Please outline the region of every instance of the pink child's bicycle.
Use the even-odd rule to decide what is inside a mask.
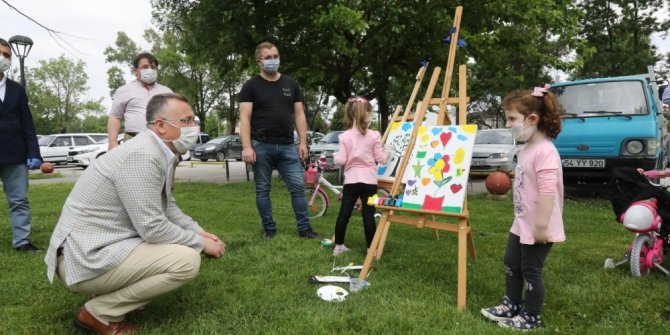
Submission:
[[[629,261],[632,276],[640,277],[649,273],[651,269],[656,269],[670,277],[670,272],[662,265],[670,249],[669,231],[670,225],[663,226],[664,216],[668,222],[670,214],[670,194],[666,187],[649,180],[670,177],[670,169],[659,171],[654,170],[646,171],[641,169],[621,168],[613,171],[611,200],[618,221],[629,231],[635,233],[635,236],[622,260],[616,261],[610,258],[606,259],[604,265],[605,269],[612,269]]]
[[[314,162],[308,164],[305,173],[305,192],[308,204],[308,216],[312,218],[324,216],[331,202],[330,197],[326,189],[332,191],[339,201],[342,196],[342,185],[338,186],[334,185],[325,178],[325,173],[329,168],[325,155],[321,155],[319,159]],[[381,196],[388,195],[388,191],[380,187],[378,194]],[[357,209],[360,209],[360,205],[356,204]]]

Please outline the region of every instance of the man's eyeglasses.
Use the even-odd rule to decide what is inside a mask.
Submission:
[[[180,124],[187,125],[192,125],[196,124],[196,121],[194,117],[188,117],[190,118],[182,119],[167,119],[161,118],[160,120],[166,121],[169,122],[179,122]],[[155,124],[156,120],[152,121],[154,122],[150,122],[147,124]]]
[[[278,55],[268,55],[261,59],[264,60],[278,59],[281,57]]]

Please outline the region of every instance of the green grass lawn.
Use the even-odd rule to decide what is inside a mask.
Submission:
[[[382,260],[374,263],[369,279],[371,286],[358,294],[350,294],[343,303],[322,302],[315,293],[320,286],[307,283],[307,275],[328,275],[333,264],[331,249],[321,249],[319,241],[298,239],[292,215],[287,206],[288,195],[283,187],[273,192],[279,231],[275,240],[263,241],[251,183],[221,185],[215,184],[181,183],[176,185],[175,195],[182,209],[208,230],[220,236],[228,245],[228,253],[220,260],[203,259],[200,275],[194,282],[153,302],[144,310],[131,313],[128,318],[144,326],[144,334],[509,334],[479,315],[479,309],[498,303],[504,292],[502,257],[512,217],[511,200],[472,196],[469,201],[477,259],[468,258],[467,308],[462,312],[456,311],[456,236],[444,231],[436,241],[431,230],[396,224],[392,226]],[[670,322],[663,320],[662,313],[670,309],[670,280],[656,271],[641,280],[632,278],[627,267],[603,270],[604,258],[622,256],[633,236],[615,222],[609,202],[601,200],[566,200],[564,216],[568,241],[554,246],[547,261],[545,275],[547,294],[544,316],[545,327],[537,334],[670,334]],[[11,236],[6,206],[2,205],[0,213],[0,334],[71,334],[77,332],[72,323],[73,315],[88,296],[69,291],[58,281],[51,285],[45,276],[44,254],[18,254],[11,247]],[[40,247],[46,247],[71,184],[30,186],[30,195],[33,219],[32,240]],[[365,245],[360,217],[356,213],[347,232],[347,245],[353,250],[337,258],[337,265],[363,262]],[[332,235],[339,204],[335,203],[323,218],[313,220],[314,229],[326,237]]]

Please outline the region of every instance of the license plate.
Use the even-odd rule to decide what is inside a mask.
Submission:
[[[199,152],[194,152],[194,156],[200,156],[203,154]]]
[[[576,168],[606,168],[605,159],[562,159],[563,167]]]
[[[471,164],[471,166],[483,166],[487,165],[485,159],[472,159]]]
[[[67,159],[68,162],[74,162],[74,160],[72,156],[68,156]]]

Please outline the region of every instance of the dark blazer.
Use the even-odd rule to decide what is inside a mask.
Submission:
[[[31,113],[28,104],[28,100],[25,89],[19,84],[7,77],[5,95],[0,104],[0,164],[15,164],[26,163],[26,158],[35,158],[42,159],[40,153],[37,137]]]

